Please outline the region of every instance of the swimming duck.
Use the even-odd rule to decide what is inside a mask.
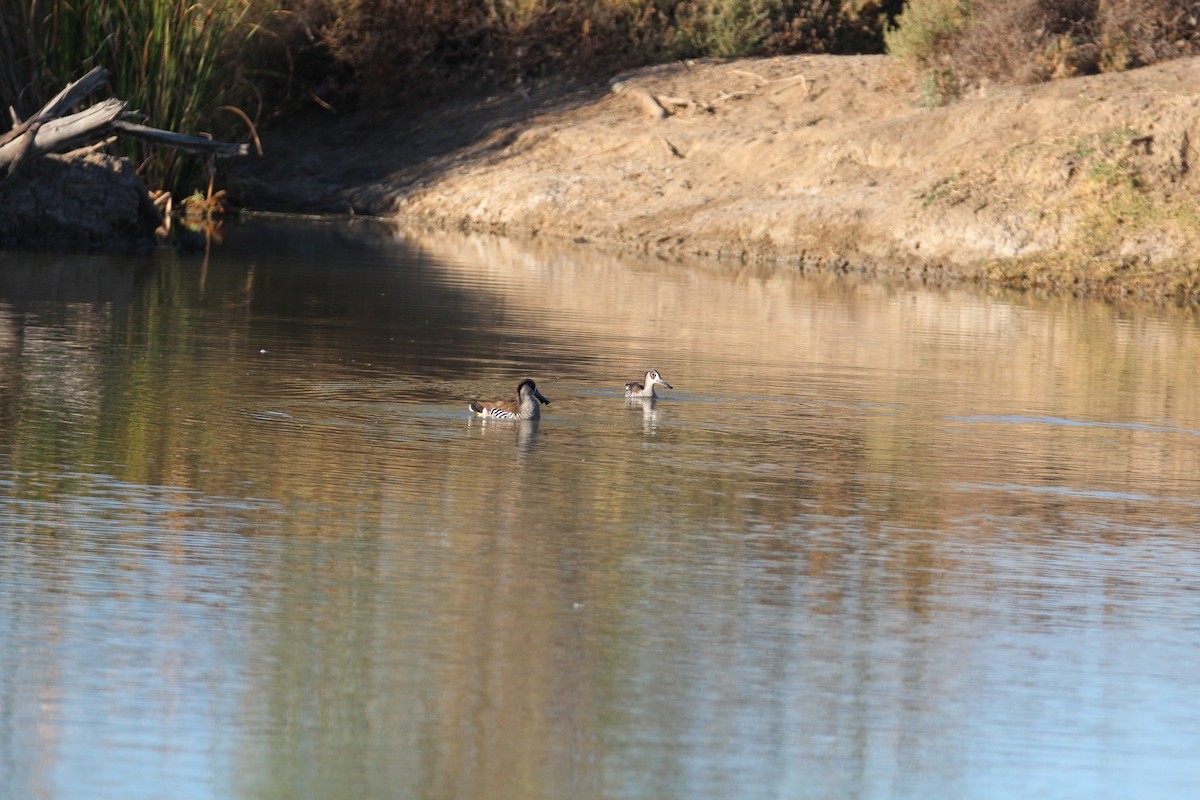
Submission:
[[[477,401],[469,403],[469,409],[479,417],[506,420],[531,420],[540,418],[540,404],[551,403],[537,389],[533,380],[525,379],[517,386],[517,401],[500,400],[482,403]]]
[[[659,385],[669,389],[674,388],[665,381],[657,370],[650,370],[645,374],[644,384],[639,382],[627,382],[625,385],[625,397],[657,397],[654,391],[654,386]]]

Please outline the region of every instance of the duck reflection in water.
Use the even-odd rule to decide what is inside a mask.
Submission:
[[[481,436],[490,437],[514,438],[518,458],[523,459],[532,453],[539,433],[540,419],[535,419],[497,422],[489,419],[477,419],[473,418],[468,421],[468,428],[478,427]]]
[[[628,409],[638,410],[642,411],[643,432],[648,435],[655,435],[660,412],[655,407],[658,399],[654,397],[626,397],[624,406]]]

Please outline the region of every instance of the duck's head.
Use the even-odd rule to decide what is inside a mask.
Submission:
[[[543,404],[550,404],[550,401],[546,398],[537,390],[535,382],[530,379],[524,379],[518,386],[517,392],[520,400],[529,395],[534,397]]]
[[[660,373],[656,370],[650,370],[646,375],[646,386],[649,387],[656,384],[672,390],[674,388],[663,379]]]

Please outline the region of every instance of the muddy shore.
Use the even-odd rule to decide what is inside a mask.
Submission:
[[[1125,73],[1075,78],[1037,86],[997,88],[940,108],[925,108],[909,74],[889,57],[794,56],[768,59],[676,64],[636,71],[596,88],[560,87],[410,111],[309,114],[266,132],[266,158],[237,168],[229,182],[234,198],[253,209],[382,215],[410,224],[562,238],[589,245],[869,273],[904,274],[1087,294],[1194,302],[1200,298],[1200,207],[1193,168],[1200,145],[1200,59],[1185,59]]]

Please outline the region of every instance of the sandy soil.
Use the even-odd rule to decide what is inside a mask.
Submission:
[[[420,224],[543,235],[662,253],[695,254],[844,269],[1052,286],[1077,291],[1192,299],[1200,294],[1190,258],[1200,240],[1200,212],[1192,169],[1200,136],[1200,59],[1177,61],[1128,73],[1078,78],[1038,86],[999,89],[938,109],[923,108],[907,71],[887,57],[796,56],[769,59],[678,64],[632,72],[597,90],[550,91],[453,104],[415,114],[362,112],[295,119],[265,137],[267,158],[240,168],[230,181],[235,198],[254,209],[378,214]]]

